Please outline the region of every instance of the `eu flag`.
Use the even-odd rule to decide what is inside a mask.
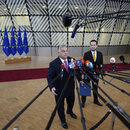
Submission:
[[[22,56],[23,50],[22,41],[20,28],[19,28],[17,41],[17,50],[20,56],[21,54]]]
[[[13,27],[12,26],[11,33],[11,52],[13,56],[16,54],[16,47],[14,35]]]
[[[5,28],[4,35],[3,44],[3,48],[2,48],[5,54],[8,56],[10,55],[11,51],[10,49],[8,36],[6,26]]]
[[[25,28],[24,32],[23,45],[23,51],[27,54],[29,51],[27,39],[26,29]]]

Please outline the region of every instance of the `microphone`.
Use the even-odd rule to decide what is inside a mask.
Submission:
[[[115,68],[115,61],[116,61],[114,57],[111,57],[110,60],[110,64],[112,64],[112,71],[116,71],[114,70]]]
[[[75,69],[78,69],[78,66],[76,64],[76,60],[73,60],[73,62],[75,66],[74,70]]]
[[[71,38],[74,38],[78,28],[81,26],[77,24],[74,29],[72,33]]]
[[[86,62],[87,69],[88,68],[93,69],[93,66],[92,61],[91,63],[88,59]]]
[[[85,62],[83,58],[81,59],[80,60],[82,65],[84,65]]]
[[[61,80],[63,78],[63,74],[64,68],[64,63],[62,63],[61,66]]]
[[[70,26],[72,21],[72,17],[70,13],[68,11],[63,17],[63,24],[65,27],[69,27]]]
[[[91,61],[87,60],[86,60],[85,64],[88,69],[88,65],[87,64]]]
[[[130,64],[130,62],[125,62],[125,60],[124,56],[120,56],[119,58],[123,63],[124,64]]]
[[[92,70],[87,72],[91,74],[92,74],[94,79],[98,80],[99,79],[94,70],[93,71],[93,66],[92,61],[91,63],[88,59],[86,62],[86,67]]]
[[[82,64],[80,60],[76,60],[76,65],[79,69],[80,70],[80,74],[82,74],[82,69],[81,68]]]
[[[125,59],[124,56],[120,56],[119,58],[124,64],[125,62],[124,63]]]
[[[75,66],[73,62],[69,62],[68,65],[71,70],[74,70]]]
[[[76,60],[76,64],[78,68],[79,66],[79,69],[82,65],[80,60]]]

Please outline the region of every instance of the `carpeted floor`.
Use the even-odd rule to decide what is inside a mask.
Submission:
[[[45,78],[47,77],[48,69],[49,68],[40,68],[38,69],[28,69],[14,70],[4,70],[0,71],[0,82],[14,81],[23,80],[36,79]]]
[[[46,78],[48,73],[48,68],[41,68],[37,69],[29,69],[13,70],[4,70],[0,71],[0,82],[14,81],[23,80],[35,79]],[[130,64],[126,64],[118,63],[115,65],[118,67],[125,67],[130,69]],[[112,65],[108,64],[105,64],[103,68],[103,69],[108,70],[112,70]],[[116,67],[115,71],[120,71],[127,70],[129,69],[122,69],[124,68],[119,69],[119,68],[117,69]]]

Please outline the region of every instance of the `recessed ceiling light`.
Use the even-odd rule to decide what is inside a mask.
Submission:
[[[59,6],[60,10],[62,7],[63,6]]]

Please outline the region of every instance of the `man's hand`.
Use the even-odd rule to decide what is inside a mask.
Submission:
[[[53,94],[53,95],[57,96],[56,92],[55,94],[56,88],[54,86],[51,90],[51,91]]]
[[[84,82],[82,81],[80,81],[80,83],[83,87]]]

